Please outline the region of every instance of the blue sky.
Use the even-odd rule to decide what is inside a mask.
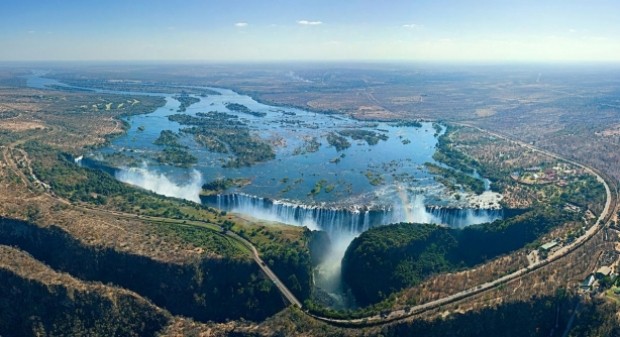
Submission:
[[[245,0],[212,1],[208,0],[173,1],[155,0],[17,0],[1,0],[0,8],[0,60],[193,60],[216,61],[338,60],[457,61],[620,61],[620,1],[604,0],[481,0],[477,1],[417,0],[403,1]]]

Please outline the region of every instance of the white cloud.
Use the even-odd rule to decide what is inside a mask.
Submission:
[[[237,22],[236,24],[235,22],[235,27],[244,28],[242,27],[247,27],[248,25],[248,23],[246,22]]]
[[[324,23],[321,21],[314,21],[304,20],[300,20],[296,22],[301,25],[309,25],[313,26],[316,25],[320,25]]]
[[[421,25],[415,24],[416,23],[413,23],[409,24],[404,24],[403,23],[402,28],[409,29],[417,29],[421,28]]]

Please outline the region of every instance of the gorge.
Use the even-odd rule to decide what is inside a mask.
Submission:
[[[472,204],[466,196],[477,194],[463,186],[451,191],[439,181],[437,173],[428,169],[429,164],[447,167],[433,159],[439,137],[446,129],[441,124],[426,122],[409,123],[360,121],[341,116],[319,113],[293,108],[268,106],[231,90],[207,87],[190,87],[194,90],[205,90],[209,94],[191,95],[193,104],[181,106],[177,93],[144,93],[86,88],[32,76],[28,83],[33,87],[58,86],[116,94],[152,95],[165,97],[166,105],[151,113],[125,117],[129,129],[106,146],[86,152],[75,161],[82,165],[107,171],[121,181],[164,195],[202,203],[220,210],[244,214],[258,219],[278,222],[327,232],[332,243],[332,252],[316,270],[316,284],[342,304],[340,265],[345,250],[353,239],[370,228],[400,222],[431,223],[456,228],[493,221],[505,217],[500,205],[501,197],[486,189],[492,202]],[[171,153],[187,152],[196,158],[196,163],[187,166],[161,160],[161,152]],[[244,184],[236,184],[216,193],[202,190],[203,183],[220,179],[243,180]],[[483,179],[476,174],[475,179]]]

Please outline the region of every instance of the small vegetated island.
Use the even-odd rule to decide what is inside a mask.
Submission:
[[[256,163],[271,160],[275,158],[275,153],[272,147],[265,141],[257,137],[252,135],[247,125],[239,120],[238,116],[217,112],[210,112],[206,113],[198,113],[194,116],[179,114],[169,116],[169,119],[183,125],[190,126],[181,130],[181,132],[193,135],[196,142],[213,152],[224,154],[230,154],[233,156],[224,165],[224,167],[237,167],[250,166]]]
[[[154,142],[154,144],[164,146],[164,148],[160,153],[156,155],[155,160],[162,164],[171,165],[181,167],[189,167],[197,162],[197,158],[189,153],[186,146],[181,145],[178,141],[179,141],[180,136],[170,130],[163,130],[158,138]]]
[[[202,195],[216,195],[224,192],[232,187],[242,187],[252,182],[246,178],[221,178],[202,184]]]
[[[234,112],[238,112],[248,114],[257,117],[262,117],[266,116],[266,113],[262,112],[253,111],[246,106],[242,104],[236,103],[226,103],[225,105],[227,109]]]
[[[176,96],[173,98],[180,102],[180,105],[177,111],[178,112],[185,112],[189,106],[199,102],[200,100],[199,98],[191,96],[184,92],[180,95]]]
[[[338,152],[345,150],[351,146],[351,143],[344,137],[334,132],[329,132],[331,133],[327,134],[326,139],[329,145],[334,147]]]
[[[389,137],[386,135],[381,133],[368,130],[358,129],[348,129],[346,130],[342,130],[338,132],[341,136],[349,137],[354,140],[361,140],[365,141],[369,145],[376,145],[380,141],[386,141]]]
[[[422,127],[422,125],[420,121],[415,120],[413,121],[400,121],[396,123],[393,123],[394,126],[399,127],[413,127],[418,128]]]
[[[346,129],[335,132],[331,132],[326,135],[326,139],[329,145],[335,148],[339,152],[348,149],[351,145],[350,141],[347,138],[354,140],[360,140],[366,142],[369,146],[376,145],[380,141],[386,141],[389,137],[386,135],[379,132],[361,129]]]
[[[156,145],[166,146],[173,147],[182,147],[182,145],[178,142],[180,137],[179,136],[179,135],[174,132],[170,130],[162,130],[159,137],[153,142]]]

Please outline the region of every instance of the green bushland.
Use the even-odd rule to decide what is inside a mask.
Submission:
[[[436,137],[440,135],[443,130],[443,128],[441,124],[437,123],[433,123],[432,126],[435,131],[434,136]]]
[[[223,165],[225,167],[239,167],[250,166],[256,163],[271,160],[275,158],[275,153],[272,147],[266,142],[252,135],[247,125],[239,121],[237,117],[226,113],[208,112],[210,113],[199,113],[194,116],[182,115],[180,114],[169,116],[169,120],[177,122],[183,125],[190,125],[191,127],[182,129],[181,131],[193,135],[197,142],[203,145],[213,152],[226,153],[231,152],[235,156]]]
[[[383,184],[384,183],[384,179],[382,175],[376,172],[370,171],[372,170],[367,170],[364,174],[370,184],[374,186],[378,186]]]
[[[363,140],[369,145],[376,145],[380,140],[384,141],[388,140],[388,136],[384,134],[372,131],[360,129],[349,129],[345,130],[338,131],[339,134],[346,137],[349,137],[354,140]]]
[[[262,112],[258,112],[250,110],[249,108],[244,105],[236,103],[226,103],[225,105],[227,109],[231,110],[231,111],[243,113],[252,115],[256,117],[262,117],[266,116],[266,113]]]
[[[74,163],[72,157],[49,146],[34,142],[27,142],[21,146],[28,154],[32,162],[32,168],[37,178],[50,185],[54,193],[73,202],[85,202],[129,213],[189,220],[199,220],[204,218],[204,213],[216,214],[220,212],[213,209],[191,202],[162,196],[118,181],[109,173],[103,170],[93,169],[82,167]]]
[[[179,135],[170,130],[162,130],[159,137],[153,142],[153,144],[157,145],[173,147],[182,147],[182,146],[178,141],[180,137]]]
[[[228,258],[240,259],[247,258],[250,253],[247,247],[243,246],[241,243],[226,235],[206,226],[202,227],[194,225],[164,223],[152,222],[151,226],[154,232],[163,237],[169,237],[177,239],[182,242],[190,244],[199,247],[209,249],[209,251]]]
[[[438,165],[431,163],[424,163],[425,167],[432,173],[446,180],[440,182],[452,189],[456,189],[455,183],[477,194],[482,194],[485,190],[485,186],[483,181],[464,173],[450,168],[442,167]]]
[[[505,179],[510,175],[503,172],[494,172],[492,176],[489,168],[466,155],[461,151],[457,149],[456,144],[452,141],[451,137],[456,129],[451,126],[447,126],[445,133],[438,137],[435,153],[433,155],[434,160],[447,166],[443,167],[432,163],[425,163],[425,165],[430,172],[439,176],[435,179],[450,189],[455,189],[459,185],[477,194],[482,194],[485,190],[484,182],[471,176],[476,171],[481,172],[491,180]],[[441,130],[441,126],[433,124],[437,135]],[[498,187],[494,183],[491,187]]]
[[[251,225],[240,222],[227,222],[224,226],[250,241],[256,246],[263,260],[278,276],[281,281],[302,301],[310,297],[313,284],[313,276],[312,271],[313,267],[321,263],[329,246],[329,239],[324,232],[310,230],[304,227],[300,228],[276,224],[260,225]]]
[[[423,126],[421,122],[416,120],[412,121],[400,121],[396,123],[393,123],[392,126],[399,127],[410,127],[419,128]]]
[[[6,119],[10,119],[16,117],[20,115],[20,113],[16,111],[8,110],[10,111],[4,111],[0,112],[0,120]]]
[[[227,190],[232,187],[242,187],[252,182],[246,178],[220,178],[203,184],[202,189],[202,195],[212,195],[221,193]]]
[[[317,181],[314,186],[311,190],[308,195],[313,196],[314,196],[320,193],[325,185],[327,184],[327,180],[323,179]]]
[[[317,152],[320,148],[321,144],[316,137],[313,137],[309,139],[304,139],[304,144],[294,150],[292,154],[295,155],[304,155],[304,154]]]
[[[197,158],[189,153],[186,146],[181,145],[178,141],[180,137],[179,135],[170,130],[162,130],[159,137],[153,142],[156,145],[161,145],[165,147],[161,152],[156,155],[154,159],[163,164],[187,168],[197,163]]]
[[[606,191],[604,185],[598,181],[594,176],[587,174],[583,174],[566,186],[559,196],[559,199],[564,202],[572,203],[580,207],[589,209],[598,214],[603,211],[603,205],[605,204],[606,196]]]
[[[40,134],[40,130],[34,129],[18,132],[3,130],[0,129],[0,146],[4,146],[12,143],[20,139]]]
[[[178,100],[180,103],[180,105],[177,111],[178,112],[185,112],[188,107],[200,101],[200,99],[195,97],[190,96],[185,93],[182,94],[174,97],[174,99]]]
[[[23,144],[23,148],[28,154],[32,161],[32,168],[35,175],[41,180],[49,184],[54,192],[72,201],[79,201],[88,202],[96,204],[106,204],[110,196],[117,195],[131,194],[132,190],[129,186],[119,182],[111,176],[103,171],[81,168],[72,161],[70,155],[62,153],[51,147],[43,144],[31,141]]]
[[[534,242],[541,236],[560,224],[575,220],[580,216],[576,213],[562,213],[560,207],[550,206],[531,210],[511,218],[478,225],[469,226],[463,229],[457,229],[428,224],[417,224],[403,223],[373,228],[354,239],[345,254],[342,266],[343,281],[349,285],[358,302],[362,305],[367,305],[386,299],[393,293],[407,287],[415,286],[433,274],[454,271],[474,266],[501,255],[509,253]]]
[[[158,162],[163,164],[176,166],[180,167],[187,168],[197,163],[197,158],[184,149],[179,147],[166,147],[155,158]]]
[[[451,139],[451,136],[455,129],[451,126],[446,126],[446,132],[439,137],[436,147],[436,151],[433,155],[433,159],[450,167],[465,173],[470,174],[474,173],[474,170],[481,170],[481,165],[474,159],[469,157],[459,150],[455,149],[455,145]]]
[[[337,134],[333,132],[331,132],[327,134],[326,139],[329,144],[330,145],[334,147],[338,152],[345,150],[351,146],[351,143],[344,137]]]

